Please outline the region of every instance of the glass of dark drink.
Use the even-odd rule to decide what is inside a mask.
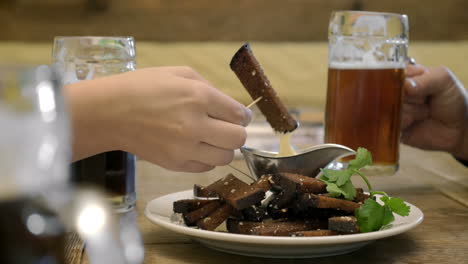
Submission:
[[[101,193],[93,189],[81,189],[70,188],[69,174],[70,156],[70,134],[68,114],[65,110],[59,77],[49,66],[28,67],[5,65],[0,65],[0,125],[5,129],[0,135],[0,226],[0,264],[7,264],[62,264],[67,262],[67,257],[74,254],[66,247],[67,233],[74,230],[84,242],[91,263],[138,264],[143,261],[143,247],[136,224],[125,216],[119,219],[112,217],[114,213]],[[133,254],[125,254],[130,248]]]
[[[47,66],[27,67],[21,66],[1,65],[0,70],[0,126],[4,129],[0,137],[0,263],[10,264],[31,263],[65,263],[65,229],[55,213],[47,206],[47,202],[56,203],[56,194],[55,190],[65,188],[68,181],[69,143],[68,138],[67,115],[63,111],[59,83],[53,71]],[[37,198],[42,194],[43,199]]]
[[[55,213],[40,203],[36,200],[21,198],[23,199],[5,200],[0,201],[0,210],[2,210],[2,214],[0,214],[0,229],[2,234],[0,237],[0,263],[16,264],[25,263],[65,263],[65,228]]]
[[[54,42],[53,55],[54,66],[62,76],[64,85],[83,80],[88,80],[135,70],[135,49],[133,37],[56,37]],[[97,155],[72,163],[72,181],[80,185],[93,185],[101,188],[108,194],[110,201],[117,212],[125,212],[130,210],[134,207],[136,202],[135,181],[135,156],[123,151],[113,151]]]
[[[332,14],[329,26],[329,46],[328,83],[325,124],[325,142],[341,144],[354,149],[361,147],[368,149],[373,155],[373,166],[366,168],[367,173],[377,175],[392,175],[398,170],[400,127],[402,106],[403,88],[407,58],[408,36],[408,20],[406,15],[387,13],[351,11],[339,11]],[[346,163],[346,159],[340,162]]]

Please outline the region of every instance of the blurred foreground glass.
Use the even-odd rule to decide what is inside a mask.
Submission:
[[[329,26],[329,56],[328,83],[325,125],[325,142],[344,145],[354,149],[364,147],[371,151],[373,158],[373,166],[366,168],[369,175],[392,175],[398,170],[400,129],[403,87],[407,57],[408,35],[408,20],[406,15],[386,13],[350,11],[340,11],[332,14]]]
[[[56,68],[62,76],[64,85],[83,80],[87,80],[135,70],[135,50],[133,37],[55,37],[53,52],[53,61]],[[136,202],[135,181],[135,156],[129,153],[121,151],[114,151],[100,154],[75,162],[72,166],[72,181],[79,184],[91,184],[99,187],[106,191],[110,197],[111,203],[117,212],[126,212],[134,207]]]
[[[70,148],[68,116],[63,101],[60,82],[56,74],[47,65],[31,68],[0,66],[0,125],[3,129],[0,138],[0,264],[65,264],[65,232],[72,230],[77,232],[85,243],[91,264],[138,264],[142,262],[144,253],[141,237],[134,221],[125,221],[118,225],[107,203],[99,192],[87,190],[75,190],[69,187],[69,168],[71,152]]]
[[[69,143],[68,138],[68,126],[64,112],[57,111],[60,107],[58,80],[48,66],[43,66],[29,69],[21,67],[0,66],[0,125],[2,129],[0,137],[0,263],[64,263],[64,251],[65,229],[58,219],[57,215],[46,205],[57,206],[57,190],[66,188],[68,180]]]

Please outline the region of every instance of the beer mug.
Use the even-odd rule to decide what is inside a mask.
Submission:
[[[64,85],[83,80],[87,80],[135,70],[135,52],[134,41],[132,37],[55,37],[53,52],[53,62],[56,69],[62,76]],[[130,153],[119,151],[112,151],[92,156],[76,162],[72,166],[72,181],[78,184],[90,184],[99,187],[108,193],[110,201],[117,212],[126,212],[132,209],[136,202],[135,179],[135,157]]]
[[[325,142],[344,145],[356,150],[359,147],[364,147],[372,153],[374,165],[367,168],[367,173],[379,175],[392,175],[398,170],[400,129],[402,106],[403,88],[407,58],[408,36],[408,20],[406,15],[389,13],[350,11],[341,11],[332,13],[329,26],[328,83],[325,119]],[[346,159],[341,162],[346,163]]]

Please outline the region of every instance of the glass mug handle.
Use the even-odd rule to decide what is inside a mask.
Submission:
[[[416,60],[412,57],[408,57],[408,64],[412,65],[416,65],[417,64]]]

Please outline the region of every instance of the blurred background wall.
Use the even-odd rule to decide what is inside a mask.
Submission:
[[[50,63],[53,37],[59,35],[130,35],[136,38],[138,67],[170,65],[188,65],[196,69],[219,89],[243,103],[247,103],[251,100],[227,65],[233,54],[244,41],[249,41],[277,91],[288,105],[304,105],[321,108],[325,105],[327,66],[327,34],[329,17],[333,10],[360,10],[405,13],[410,17],[410,55],[416,58],[418,62],[430,66],[447,65],[468,87],[468,0],[0,0],[0,64],[31,64]]]
[[[411,40],[461,40],[468,39],[468,0],[463,0],[0,0],[0,40],[48,41],[57,35],[132,35],[139,40],[152,41],[230,41],[234,40],[285,41],[325,41],[327,37],[327,29],[328,19],[332,10],[354,9],[406,13],[410,18]]]

